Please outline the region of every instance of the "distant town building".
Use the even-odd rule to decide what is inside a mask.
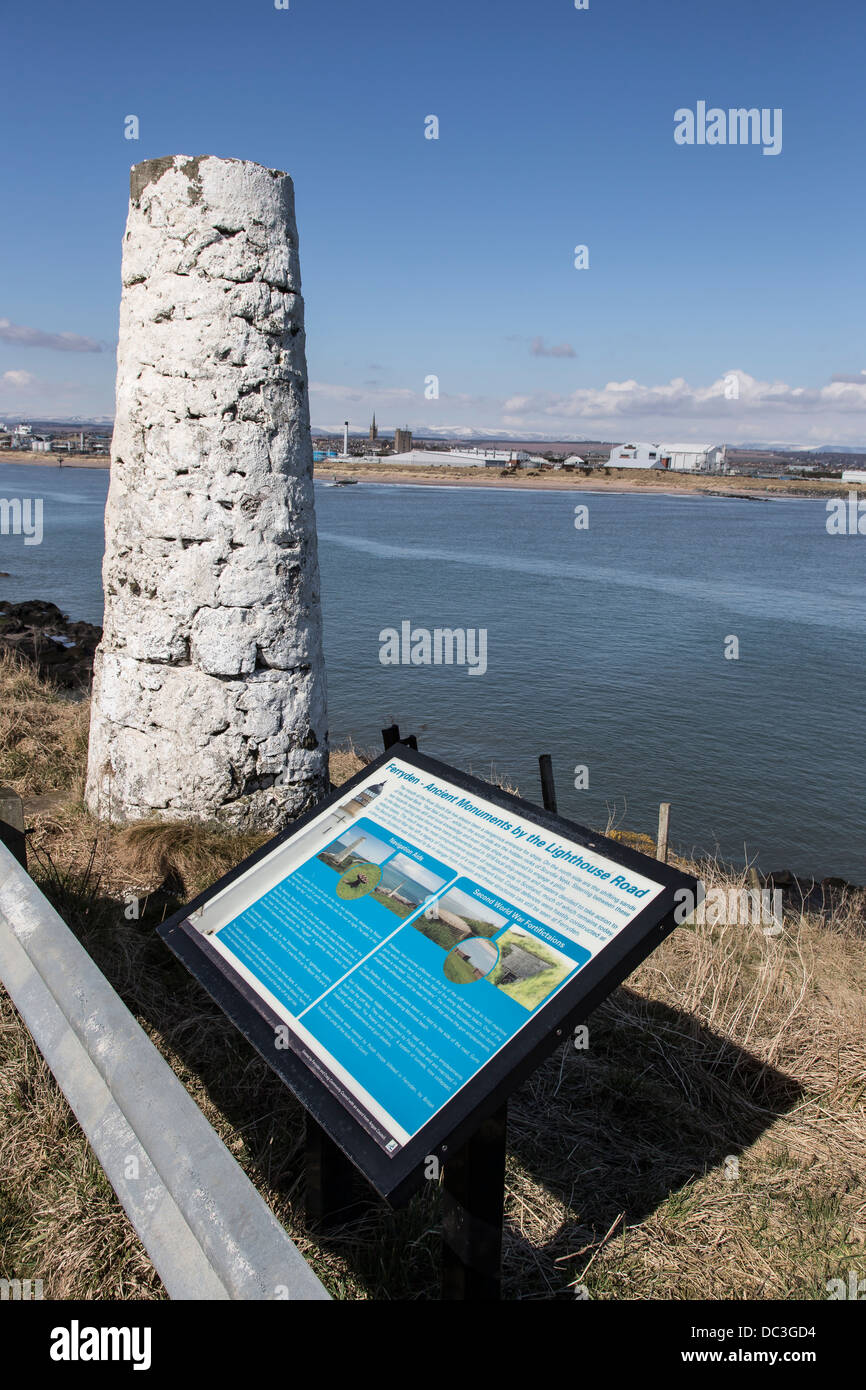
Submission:
[[[526,465],[532,462],[532,458],[526,450],[498,450],[494,448],[472,447],[461,448],[448,451],[451,456],[461,458],[467,457],[478,460],[489,466],[497,464],[504,466],[511,463]]]
[[[374,412],[369,432],[369,441],[375,441],[378,437],[378,431],[375,414]]]
[[[460,450],[432,450],[413,448],[409,451],[396,453],[388,458],[388,462],[398,466],[475,467],[495,467],[500,469],[511,464],[517,466],[521,464],[527,465],[532,461],[527,453],[515,453],[506,451],[470,449]]]
[[[407,428],[396,428],[394,438],[394,453],[409,453],[412,449],[412,432]]]
[[[612,447],[608,463],[613,467],[657,469],[690,472],[721,472],[725,465],[725,445],[629,443]]]
[[[841,481],[845,483],[866,485],[866,470],[858,469],[843,470]]]
[[[30,447],[32,451],[45,452],[51,451],[52,443],[51,438],[46,436],[33,436],[30,441]]]

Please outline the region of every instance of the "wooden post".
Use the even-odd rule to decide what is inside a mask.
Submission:
[[[442,1300],[495,1301],[501,1297],[501,1261],[506,1151],[507,1101],[496,1113],[484,1122],[461,1150],[445,1161],[442,1188],[443,1253],[442,1260]]]
[[[546,810],[557,813],[557,804],[551,754],[544,754],[539,757],[539,762],[543,805]]]
[[[26,845],[22,798],[12,789],[7,787],[0,787],[0,840],[12,853],[23,868],[27,869]]]
[[[359,1180],[354,1166],[308,1112],[305,1117],[306,1128],[305,1137],[305,1212],[310,1223],[324,1232],[357,1219],[370,1205],[369,1196],[366,1201],[358,1193]]]
[[[659,813],[657,843],[657,859],[663,863],[667,863],[668,853],[669,830],[671,803],[663,802],[659,806]]]
[[[399,726],[395,724],[382,730],[382,734],[384,749],[386,750],[394,744],[398,742],[402,742],[407,746],[417,751],[417,737],[412,735],[401,738]]]

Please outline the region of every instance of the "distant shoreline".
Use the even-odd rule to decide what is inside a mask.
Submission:
[[[60,468],[87,468],[106,472],[111,465],[108,456],[71,455],[66,457],[36,452],[3,451],[0,455],[0,463]]]
[[[586,474],[551,470],[535,476],[517,475],[505,476],[496,468],[419,466],[398,472],[377,465],[333,463],[327,466],[318,463],[314,468],[314,480],[325,483],[336,478],[354,478],[358,481],[400,485],[465,487],[552,492],[603,492],[650,496],[711,496],[744,500],[823,499],[838,494],[843,486],[839,480],[796,482],[717,475],[678,474],[660,470],[612,470],[609,478],[600,468]]]
[[[839,480],[782,481],[774,479],[716,475],[678,474],[662,470],[611,470],[611,476],[606,476],[602,467],[588,474],[552,470],[530,477],[523,471],[521,475],[502,476],[501,470],[482,467],[419,466],[398,472],[380,464],[335,463],[314,465],[314,480],[325,483],[331,481],[334,475],[383,484],[426,486],[448,486],[554,492],[606,492],[648,496],[711,496],[750,500],[776,500],[781,498],[822,499],[840,495],[845,485]],[[73,468],[109,471],[109,457],[71,456],[59,460],[56,456],[11,451],[0,455],[0,463],[51,468]]]

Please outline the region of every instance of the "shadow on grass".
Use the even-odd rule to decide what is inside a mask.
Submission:
[[[574,1288],[605,1236],[621,1216],[619,1230],[645,1221],[659,1206],[713,1169],[729,1167],[774,1121],[797,1105],[805,1092],[797,1082],[699,1022],[691,1014],[645,998],[623,985],[590,1017],[590,1049],[578,1052],[571,1041],[534,1074],[509,1105],[509,1174],[518,1198],[506,1242],[506,1269],[511,1265],[512,1296],[574,1299]],[[536,1237],[521,1234],[519,1185],[527,1176],[550,1197],[548,1232],[544,1230],[544,1201],[536,1202],[541,1216]]]

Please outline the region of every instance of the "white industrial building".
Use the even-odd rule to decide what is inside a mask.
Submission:
[[[866,485],[866,470],[860,469],[851,469],[842,471],[841,480],[843,484],[862,484]]]
[[[525,466],[529,466],[539,461],[524,451],[504,451],[492,449],[486,450],[476,448],[461,450],[427,450],[415,448],[405,453],[382,456],[381,462],[396,466],[474,467],[493,467],[502,468],[515,463]]]
[[[719,472],[724,469],[726,458],[726,447],[722,445],[700,444],[665,444],[631,443],[615,446],[611,451],[608,465],[616,467],[658,469],[689,472]]]

